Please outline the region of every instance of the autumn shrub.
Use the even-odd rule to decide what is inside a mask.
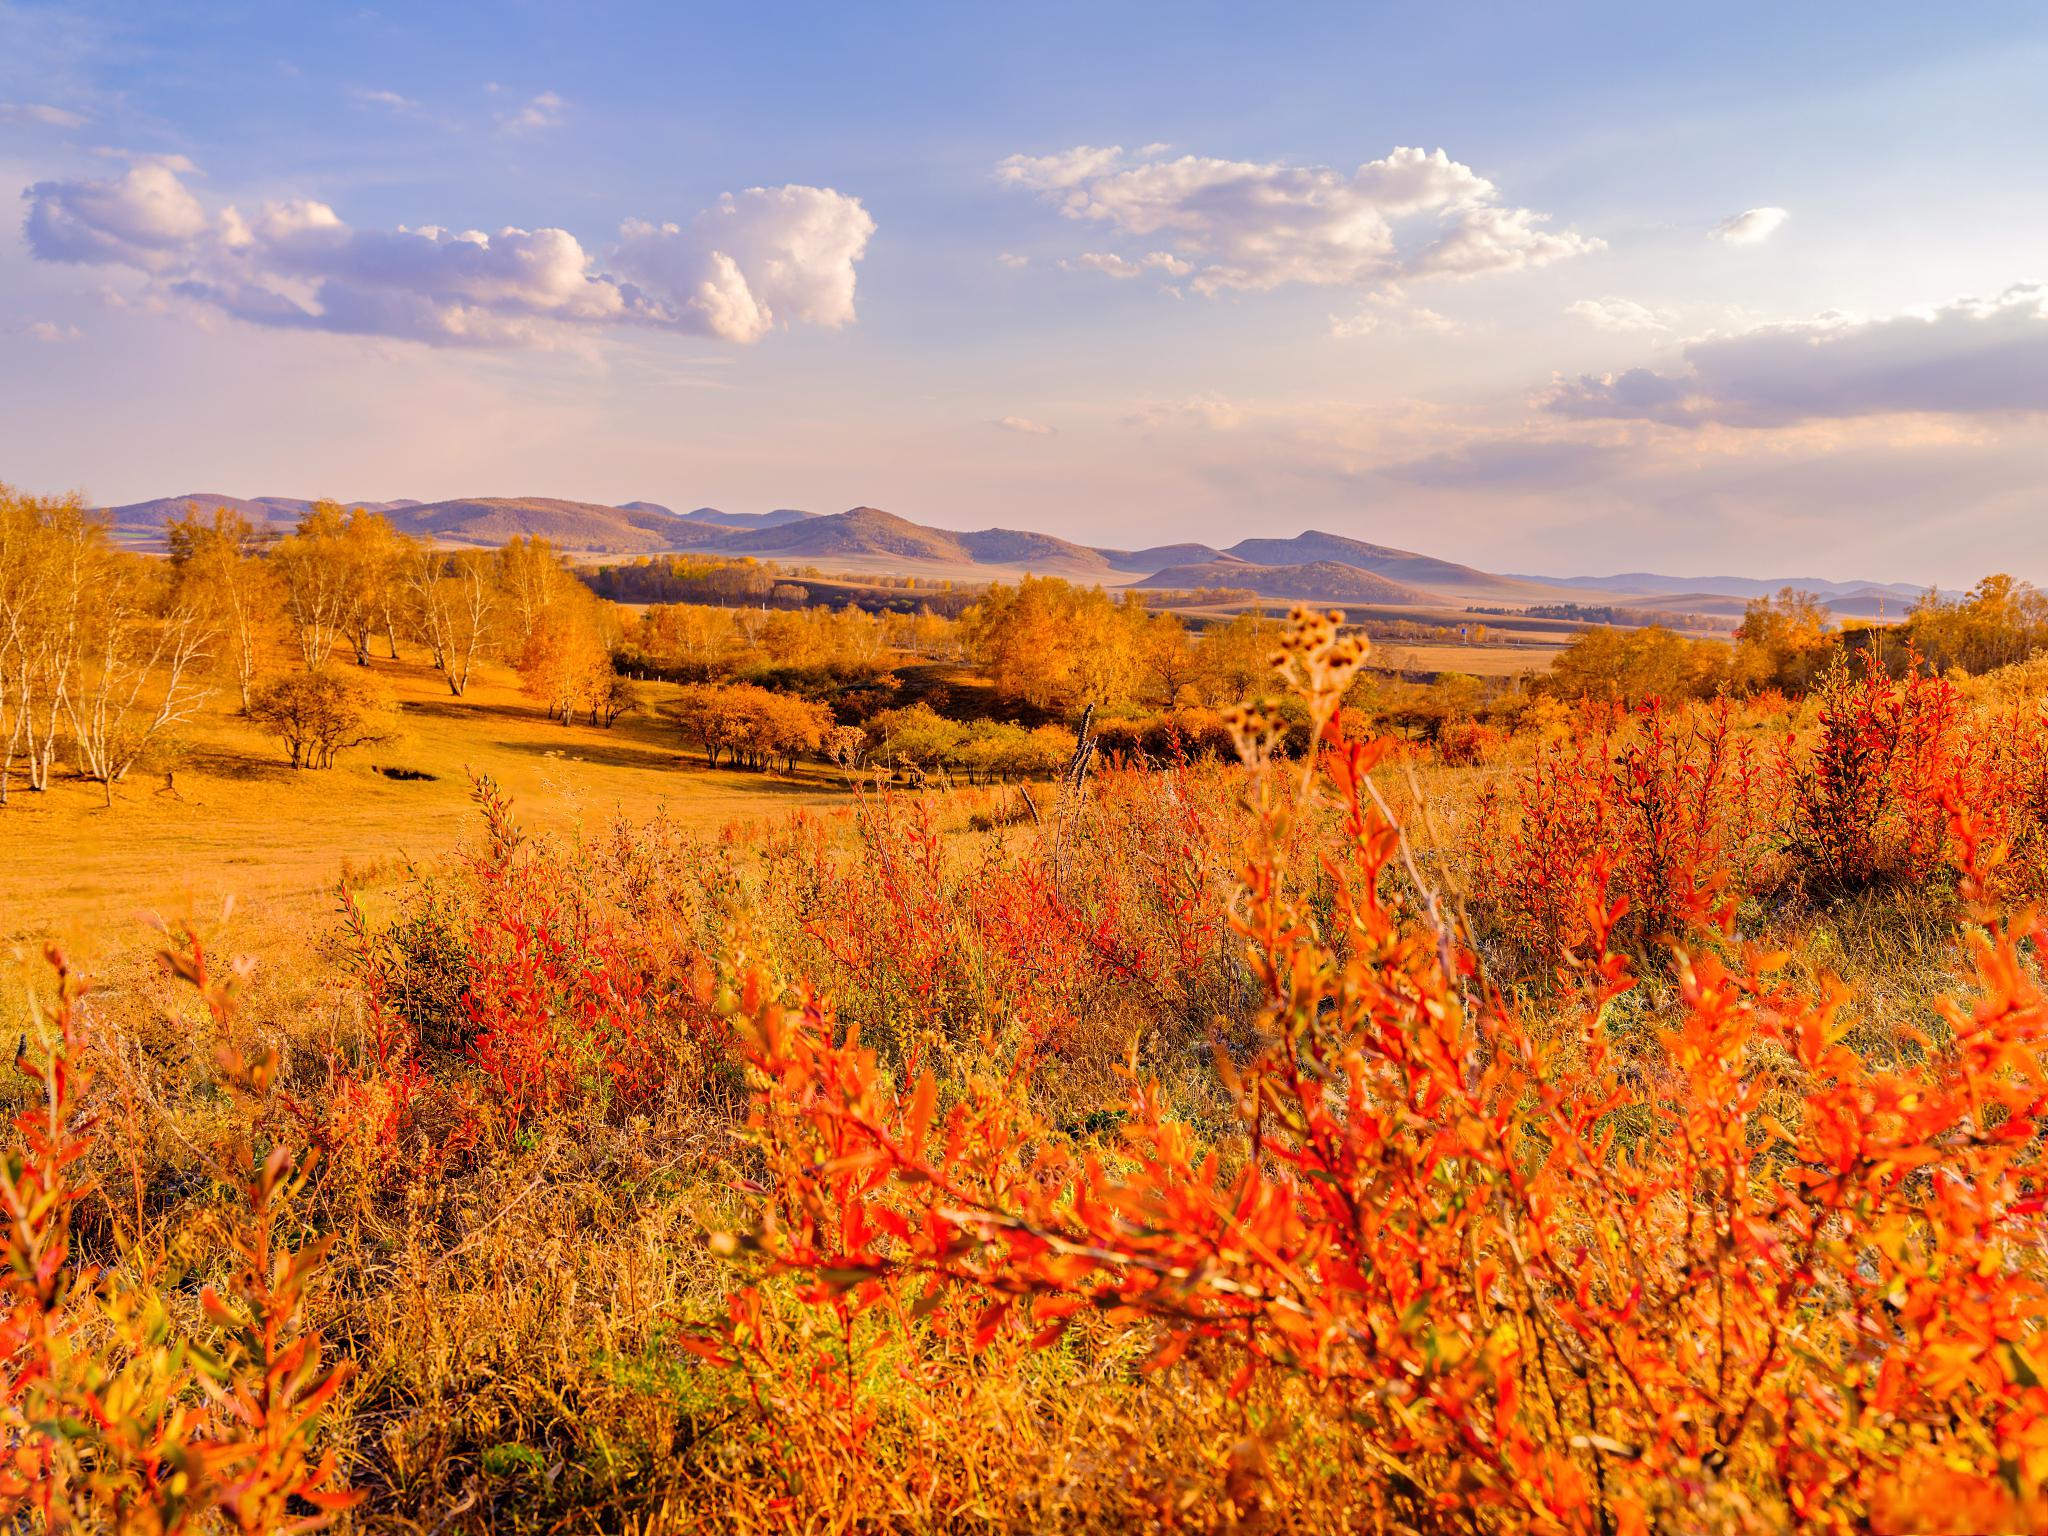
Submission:
[[[1186,1524],[1400,1530],[1688,1530],[2036,1528],[2048,1519],[2048,1279],[2039,1255],[2048,1016],[2032,952],[2043,936],[2034,918],[1967,908],[1967,1004],[1937,997],[1918,1045],[1880,1062],[1852,1050],[1847,998],[1774,980],[1775,957],[1721,932],[1726,953],[1680,946],[1650,1055],[1616,1051],[1606,1017],[1637,981],[1615,940],[1628,906],[1595,874],[1572,1004],[1536,1018],[1498,996],[1443,895],[1415,876],[1406,839],[1371,781],[1381,750],[1345,739],[1332,701],[1354,656],[1312,621],[1293,648],[1327,748],[1300,773],[1258,765],[1232,920],[1262,1000],[1250,1038],[1213,1056],[1234,1125],[1222,1136],[1193,1127],[1154,1074],[1134,1070],[1114,1129],[1052,1124],[1030,1090],[1049,1061],[1003,1050],[950,1072],[891,1068],[802,981],[753,965],[736,980],[735,1011],[752,1069],[753,1212],[716,1244],[756,1276],[695,1346],[708,1359],[780,1380],[785,1412],[810,1395],[856,1463],[888,1392],[980,1369],[1022,1386],[1030,1353],[1053,1353],[1096,1380],[1142,1336],[1155,1391],[1241,1405],[1226,1433],[1192,1448],[1212,1473],[1176,1507]],[[1651,736],[1611,771],[1662,807],[1689,805],[1709,780],[1693,753]],[[1326,911],[1289,847],[1297,818],[1333,804],[1345,834]],[[2002,855],[1950,786],[1945,807],[1964,900],[1980,903]],[[793,1502],[825,1497],[853,1475],[819,1463],[789,1485]],[[1680,892],[1711,889],[1678,823],[1670,866]],[[1334,1461],[1356,1501],[1341,1510],[1300,1501]],[[808,1331],[770,1303],[783,1275],[826,1324]]]
[[[1740,733],[1726,700],[1673,713],[1652,704],[1619,719],[1589,716],[1582,730],[1538,743],[1530,762],[1484,790],[1464,841],[1472,910],[1498,960],[1512,973],[1541,981],[1570,954],[1584,956],[1597,928],[1594,905],[1605,896],[1626,902],[1612,939],[1637,958],[1655,957],[1664,941],[1681,936],[1722,903],[1752,892],[1766,876],[1783,798],[1774,765],[1749,736]]]
[[[46,1530],[187,1531],[317,1529],[360,1500],[339,1478],[335,1449],[321,1446],[324,1415],[349,1374],[347,1361],[329,1362],[320,1331],[306,1322],[306,1301],[324,1269],[332,1237],[290,1242],[290,1212],[319,1156],[276,1141],[260,1148],[250,1120],[212,1152],[214,1178],[236,1198],[211,1230],[193,1234],[217,1275],[198,1275],[197,1316],[175,1303],[165,1254],[136,1246],[109,1264],[93,1263],[76,1242],[76,1216],[95,1191],[85,1169],[96,1139],[82,1013],[87,987],[52,949],[53,988],[35,1056],[23,1040],[15,1063],[36,1094],[14,1121],[15,1142],[0,1167],[6,1266],[0,1285],[0,1515]],[[196,938],[163,957],[223,1023],[233,1007],[234,978],[214,975]],[[250,1059],[223,1045],[219,1061],[222,1087],[259,1110],[272,1093],[277,1067],[274,1054]]]
[[[1807,887],[1826,898],[1884,883],[1912,885],[1933,876],[1949,847],[1947,818],[1941,796],[1954,783],[1960,766],[1962,711],[1955,687],[1913,663],[1897,682],[1884,673],[1873,653],[1855,670],[1839,656],[1816,688],[1818,728],[1810,749],[1789,748],[1782,770],[1791,792],[1788,838],[1795,873]]]

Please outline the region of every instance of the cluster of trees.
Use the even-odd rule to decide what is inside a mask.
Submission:
[[[748,683],[728,684],[701,683],[684,686],[665,710],[704,751],[708,766],[716,768],[722,757],[730,766],[765,769],[779,762],[790,772],[801,755],[825,751],[844,756],[851,746],[825,705]]]
[[[107,797],[151,745],[192,715],[211,694],[208,672],[233,620],[204,588],[181,580],[163,564],[116,548],[77,498],[36,498],[0,485],[0,804],[19,772],[31,790],[47,790],[61,753],[67,753],[80,776],[103,786]]]
[[[597,595],[612,601],[628,603],[658,603],[763,604],[786,599],[792,593],[800,602],[807,589],[783,583],[777,564],[750,559],[685,553],[644,556],[622,564],[598,566],[583,578]]]
[[[2048,596],[2031,584],[2004,574],[1988,575],[1960,599],[1947,600],[1931,589],[1911,610],[1903,628],[1915,651],[1938,671],[1960,670],[1974,676],[2048,652]]]
[[[573,577],[559,553],[543,538],[515,538],[497,550],[444,550],[402,534],[380,514],[321,501],[308,510],[290,534],[275,540],[231,509],[193,510],[167,527],[171,566],[180,584],[202,593],[227,637],[244,710],[254,713],[256,678],[273,652],[316,674],[345,659],[366,666],[380,638],[390,659],[399,658],[401,638],[422,647],[454,697],[465,694],[479,661],[490,656],[516,666],[527,693],[565,723],[582,715],[608,725],[633,700],[610,664],[617,625],[610,608]]]
[[[559,719],[610,723],[636,700],[611,663],[619,628],[611,605],[596,598],[543,539],[517,539],[498,550],[443,551],[397,532],[381,514],[317,502],[282,538],[228,508],[192,509],[167,524],[164,560],[121,548],[79,498],[33,497],[0,485],[0,804],[18,780],[41,791],[66,761],[85,779],[111,789],[224,686],[232,689],[244,714],[275,732],[295,766],[327,766],[344,747],[381,735],[388,713],[373,689],[333,678],[349,661],[365,666],[380,646],[396,659],[402,639],[422,647],[454,696],[463,695],[481,658],[494,657],[517,666],[526,690]]]
[[[686,604],[657,604],[647,608],[623,641],[629,666],[701,680],[774,672],[811,674],[843,680],[871,676],[910,659],[950,661],[961,655],[957,623],[929,611],[872,613],[856,607],[813,607],[790,610]]]
[[[945,717],[921,702],[875,715],[865,731],[866,759],[886,766],[945,772],[974,782],[1050,776],[1067,766],[1074,756],[1078,739],[1072,730],[1053,723],[1030,728],[1017,723],[984,719],[961,721]]]
[[[1582,633],[1556,658],[1544,686],[1563,697],[1586,696],[1632,704],[1651,698],[1673,700],[1708,697],[1722,691],[1745,696],[1768,688],[1799,696],[1812,689],[1844,649],[1875,649],[1890,672],[1898,673],[1916,659],[1938,672],[1977,675],[2048,652],[2048,595],[2006,574],[1987,576],[1961,598],[1950,600],[1930,590],[1898,626],[1840,625],[1820,595],[1788,587],[1749,602],[1731,645],[1713,640],[1691,639],[1658,626],[1637,629],[1593,628]]]
[[[1265,681],[1280,622],[1253,611],[1193,631],[1178,614],[1152,611],[1136,591],[1115,599],[1099,588],[1076,586],[1058,578],[1026,577],[1014,587],[996,583],[961,618],[961,637],[965,651],[1004,699],[1051,711],[1069,712],[1091,703],[1100,707],[1221,705],[1237,701]]]

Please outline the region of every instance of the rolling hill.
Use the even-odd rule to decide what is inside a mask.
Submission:
[[[447,543],[494,546],[515,537],[538,535],[568,550],[604,553],[644,553],[701,545],[720,536],[719,528],[687,525],[667,511],[619,508],[551,498],[466,498],[412,506],[390,516],[394,525],[403,531]]]
[[[1206,544],[1194,543],[1179,543],[1134,550],[1101,549],[1097,551],[1114,571],[1149,574],[1174,565],[1200,564],[1220,558],[1220,551]]]
[[[424,503],[409,499],[342,503],[384,513],[399,531],[447,545],[488,546],[521,536],[544,538],[575,556],[625,556],[688,551],[855,572],[935,577],[971,583],[1038,573],[1098,584],[1164,590],[1235,586],[1266,597],[1456,609],[1605,601],[1618,608],[1738,615],[1746,598],[1788,584],[1818,593],[1839,613],[1864,617],[1903,611],[1913,590],[1883,583],[1729,577],[1684,579],[1642,571],[1603,577],[1554,578],[1495,574],[1447,559],[1314,529],[1288,537],[1250,536],[1222,551],[1194,541],[1131,550],[1089,547],[1051,534],[1009,527],[962,531],[925,525],[869,505],[824,515],[790,508],[738,514],[707,506],[680,513],[648,500],[612,505],[550,497],[471,497]],[[263,496],[246,499],[202,491],[101,509],[124,542],[143,548],[160,543],[163,525],[190,506],[232,508],[259,525],[284,533],[313,503],[307,498]]]
[[[1450,561],[1311,529],[1290,538],[1247,538],[1223,551],[1227,555],[1259,565],[1272,567],[1311,564],[1342,565],[1375,574],[1396,582],[1451,597],[1514,600],[1513,588],[1526,585],[1528,600],[1539,601],[1550,595],[1541,584],[1506,578]]]

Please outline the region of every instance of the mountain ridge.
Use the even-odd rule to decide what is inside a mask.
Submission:
[[[1224,549],[1193,541],[1127,549],[1091,546],[1033,530],[996,527],[964,531],[926,525],[870,505],[824,515],[792,508],[741,514],[703,505],[681,514],[651,500],[609,505],[563,498],[477,496],[423,502],[412,499],[345,501],[341,505],[382,513],[401,531],[449,545],[493,545],[521,536],[545,538],[574,555],[609,557],[691,552],[976,581],[1037,573],[1118,586],[1188,589],[1225,586],[1256,590],[1263,596],[1443,607],[1579,603],[1739,614],[1743,600],[1790,585],[1814,592],[1842,613],[1873,617],[1920,594],[1903,584],[1799,578],[1782,581],[1751,577],[1678,578],[1647,571],[1567,578],[1489,572],[1456,561],[1312,528],[1291,536],[1251,535]],[[284,533],[314,502],[309,498],[195,492],[99,509],[123,537],[139,542],[161,538],[163,525],[190,506],[232,508],[267,529]]]

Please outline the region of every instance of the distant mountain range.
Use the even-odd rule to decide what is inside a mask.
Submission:
[[[927,526],[867,505],[830,515],[788,508],[758,513],[731,513],[705,506],[682,513],[642,500],[616,506],[544,497],[479,497],[427,502],[408,499],[342,503],[382,513],[400,530],[450,546],[493,546],[518,536],[543,537],[577,556],[597,557],[697,551],[858,573],[916,574],[971,582],[1039,573],[1114,586],[1177,590],[1233,587],[1266,597],[1456,610],[1474,606],[1513,608],[1562,604],[1727,616],[1740,614],[1747,599],[1788,585],[1820,594],[1839,615],[1864,617],[1901,613],[1919,591],[1901,584],[1741,577],[1683,578],[1644,572],[1564,578],[1492,573],[1440,558],[1314,530],[1287,537],[1249,537],[1223,550],[1195,542],[1131,550],[1091,547],[1044,533],[996,528],[965,532]],[[255,523],[287,529],[314,503],[308,499],[191,493],[103,509],[119,535],[138,544],[161,538],[163,525],[190,506],[234,508]]]

